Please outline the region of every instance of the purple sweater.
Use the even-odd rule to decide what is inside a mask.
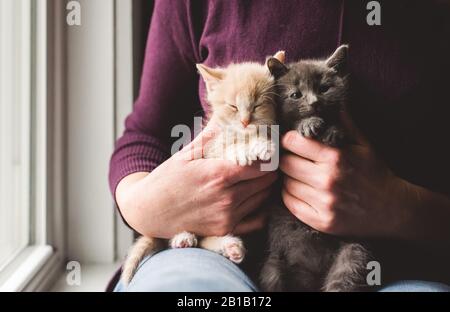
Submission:
[[[203,114],[208,108],[204,99],[205,87],[195,69],[195,63],[205,63],[210,66],[225,65],[231,62],[259,61],[279,50],[286,50],[288,61],[295,61],[301,58],[315,58],[327,56],[341,43],[350,43],[350,64],[351,80],[350,111],[354,120],[392,170],[409,181],[450,195],[450,155],[448,147],[448,121],[450,117],[450,28],[448,7],[440,7],[435,0],[420,1],[408,0],[382,1],[382,26],[368,26],[366,19],[368,12],[366,8],[367,0],[301,0],[257,1],[227,0],[201,1],[162,0],[156,2],[149,34],[140,92],[133,111],[126,120],[126,130],[118,141],[111,159],[109,182],[113,193],[121,179],[134,172],[150,172],[170,156],[170,148],[173,141],[170,134],[173,126],[179,124],[192,125],[194,116]]]
[[[382,2],[382,26],[368,26],[366,22],[366,1],[320,0],[246,1],[234,0],[196,1],[165,0],[156,2],[149,35],[139,97],[132,113],[127,117],[125,133],[118,141],[111,160],[109,182],[113,194],[119,181],[129,174],[140,171],[150,172],[168,157],[172,140],[170,130],[176,124],[193,124],[193,115],[201,115],[208,109],[204,97],[204,85],[195,69],[195,62],[214,66],[243,61],[261,61],[278,50],[286,50],[288,61],[326,56],[342,43],[350,43],[350,67],[352,78],[351,112],[355,120],[393,170],[410,181],[449,194],[449,184],[446,179],[449,172],[449,153],[440,145],[448,141],[446,124],[449,117],[450,100],[445,93],[450,84],[449,14],[432,1],[399,0]]]

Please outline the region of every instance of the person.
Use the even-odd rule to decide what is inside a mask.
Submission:
[[[171,137],[171,128],[180,124],[192,126],[194,116],[207,114],[205,87],[195,69],[196,62],[211,66],[222,66],[232,62],[261,61],[278,50],[285,50],[289,61],[327,56],[342,43],[350,44],[349,68],[351,79],[349,114],[343,119],[355,138],[355,143],[343,149],[330,148],[289,131],[280,141],[289,153],[280,160],[283,183],[282,197],[286,206],[297,218],[316,229],[326,233],[379,241],[388,252],[387,260],[380,262],[383,273],[407,272],[382,285],[382,291],[447,291],[450,277],[446,263],[449,259],[450,223],[449,152],[446,148],[450,102],[446,91],[450,82],[450,42],[449,7],[445,1],[381,1],[381,25],[368,26],[366,1],[339,0],[235,1],[165,1],[156,1],[149,34],[139,97],[126,121],[126,131],[117,142],[110,166],[110,187],[125,222],[139,234],[167,239],[184,229],[202,236],[213,235],[259,233],[265,224],[264,213],[258,209],[267,198],[277,177],[276,172],[262,172],[256,167],[239,167],[222,160],[200,159],[188,160],[178,154],[170,155],[171,145],[177,138]],[[247,272],[221,256],[202,249],[164,250],[144,260],[130,285],[117,284],[115,291],[257,291],[257,281],[248,277]],[[209,136],[203,131],[195,140],[204,140]]]

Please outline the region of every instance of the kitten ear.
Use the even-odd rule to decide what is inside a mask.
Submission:
[[[267,59],[266,64],[272,76],[276,79],[280,78],[282,76],[288,72],[288,68],[283,64],[285,58],[285,54],[284,51],[280,51],[276,53],[274,57],[271,57]]]
[[[286,56],[285,53],[286,55],[285,51],[281,50],[282,51],[278,51],[273,57],[280,61],[281,63],[285,64],[285,60]]]
[[[345,70],[346,68],[348,53],[349,46],[347,45],[341,45],[326,61],[326,65],[330,68],[334,68],[337,72],[341,72]]]
[[[224,70],[219,68],[211,68],[203,64],[196,64],[196,66],[200,74],[205,82],[207,89],[208,92],[211,92],[224,77]]]

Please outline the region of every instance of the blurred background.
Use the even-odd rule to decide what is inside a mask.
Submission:
[[[117,269],[133,239],[133,233],[125,227],[115,209],[107,181],[109,159],[113,150],[115,139],[122,133],[124,118],[131,111],[134,99],[137,95],[146,40],[153,4],[151,0],[0,0],[0,291],[104,291],[109,280]]]

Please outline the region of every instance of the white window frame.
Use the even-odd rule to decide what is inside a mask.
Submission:
[[[4,211],[1,216],[8,218],[8,225],[1,231],[8,231],[7,237],[11,238],[15,249],[9,257],[3,260],[0,266],[1,272],[12,259],[17,257],[18,253],[29,244],[30,218],[30,144],[31,140],[30,125],[31,92],[30,77],[31,73],[30,30],[30,2],[26,0],[0,2],[0,41],[0,45],[7,48],[0,50],[1,64],[0,100],[3,104],[0,113],[0,133],[2,145],[10,147],[2,151],[1,158],[2,165],[6,165],[1,174],[11,177],[7,181],[3,180],[4,185],[0,185],[2,200],[7,206],[3,207]]]
[[[64,50],[62,42],[64,38],[60,29],[54,25],[62,25],[62,1],[54,0],[30,0],[30,6],[24,6],[22,14],[30,21],[24,37],[24,46],[29,48],[24,50],[28,55],[31,69],[28,82],[24,82],[25,90],[29,88],[32,111],[32,144],[30,148],[32,152],[31,175],[31,205],[30,240],[29,245],[18,254],[0,273],[0,291],[36,291],[46,289],[54,280],[61,270],[64,256],[64,236],[63,189],[59,189],[63,183],[64,177],[62,173],[63,157],[63,117],[62,100],[64,85],[61,74]],[[25,87],[31,81],[30,88]],[[52,81],[51,85],[46,83]]]
[[[132,109],[133,95],[132,1],[114,0],[80,0],[82,8],[82,26],[68,26],[66,22],[66,1],[56,0],[32,0],[36,14],[32,22],[30,36],[35,39],[31,62],[34,66],[31,93],[34,110],[33,141],[34,159],[31,167],[33,190],[31,194],[33,231],[30,246],[24,249],[0,274],[0,291],[47,291],[64,272],[66,263],[73,260],[86,264],[107,264],[123,258],[133,239],[132,231],[125,227],[113,205],[110,193],[104,186],[94,199],[85,196],[86,181],[92,173],[87,166],[104,169],[112,152],[114,139],[122,133],[124,118]],[[89,151],[98,155],[87,164],[78,161],[85,156],[86,151],[76,145],[82,136],[93,145],[99,137],[86,137],[78,130],[79,126],[89,127],[91,132],[100,132],[102,137],[108,140],[109,145],[102,147],[98,158],[99,151]],[[101,109],[109,112],[103,123],[89,122],[80,115],[100,109],[101,104]],[[112,72],[106,78],[89,81],[90,87],[86,88],[87,78],[94,72]],[[106,184],[106,174],[101,173],[90,184]],[[86,94],[86,89],[97,89],[94,94]],[[77,70],[79,64],[85,64],[87,69]],[[102,238],[86,240],[86,236]],[[99,46],[98,37],[104,40]],[[80,174],[70,174],[71,170]]]

